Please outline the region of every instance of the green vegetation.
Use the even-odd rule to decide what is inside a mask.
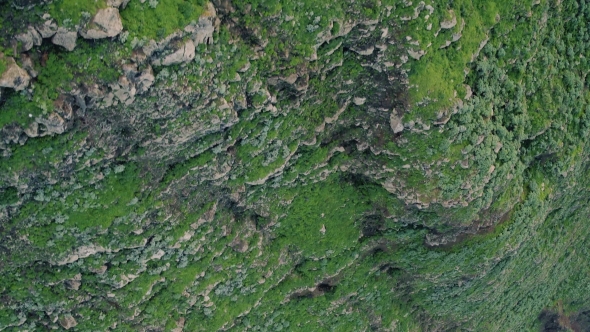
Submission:
[[[129,31],[130,41],[134,38],[143,39],[143,38],[159,40],[188,25],[189,23],[198,21],[198,18],[206,11],[206,0],[200,0],[191,1],[181,0],[153,0],[142,2],[135,0],[131,0],[125,9],[121,11],[121,15],[125,29]]]
[[[49,13],[60,25],[71,26],[77,25],[83,20],[87,20],[95,14],[98,9],[107,8],[107,0],[91,0],[87,1],[69,0],[59,0],[52,2],[49,6]]]
[[[198,46],[194,60],[168,67],[154,65],[155,83],[129,103],[119,102],[104,108],[98,95],[116,91],[112,84],[123,75],[134,85],[150,62],[131,54],[129,45],[163,39],[206,14],[207,2],[174,0],[146,1],[131,0],[121,12],[128,39],[80,41],[72,53],[45,43],[27,53],[37,74],[28,92],[1,91],[0,112],[0,329],[11,331],[65,328],[71,316],[77,331],[100,330],[271,331],[454,330],[486,331],[589,330],[588,213],[590,100],[587,84],[590,7],[585,1],[565,0],[522,4],[516,1],[459,0],[425,4],[383,0],[346,2],[235,0],[216,8],[221,21],[210,44]],[[28,16],[46,9],[64,26],[87,18],[107,3],[62,0],[14,15],[25,22],[36,22]],[[56,112],[68,123],[64,134],[30,138],[23,131],[38,117],[44,119]],[[67,118],[58,107],[64,100],[73,111]],[[426,53],[417,61],[408,51]],[[398,119],[404,129],[394,134]]]

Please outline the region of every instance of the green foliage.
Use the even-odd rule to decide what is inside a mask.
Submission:
[[[106,0],[92,0],[88,1],[72,0],[59,0],[52,2],[49,6],[49,12],[53,18],[55,18],[60,26],[73,26],[80,23],[81,19],[87,19],[94,15],[98,9],[107,8]],[[84,13],[88,13],[86,17],[84,17]]]
[[[124,27],[130,34],[129,42],[134,38],[142,39],[145,38],[159,40],[186,26],[192,21],[196,22],[205,10],[206,0],[189,1],[183,0],[170,0],[148,1],[142,3],[138,0],[132,0],[121,13]],[[156,3],[155,7],[150,4]]]

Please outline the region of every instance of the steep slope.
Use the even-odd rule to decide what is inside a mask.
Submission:
[[[349,331],[467,330],[492,331],[588,329],[588,193],[588,58],[590,8],[584,1],[454,1],[449,3],[378,1],[320,3],[316,1],[95,1],[57,0],[49,4],[24,1],[0,4],[2,47],[0,61],[0,228],[0,329],[11,331],[55,329],[81,330],[204,331],[224,330]]]

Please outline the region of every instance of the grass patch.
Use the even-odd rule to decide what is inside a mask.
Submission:
[[[134,37],[159,40],[173,33],[175,30],[182,29],[192,21],[197,21],[200,16],[204,13],[205,9],[206,1],[202,0],[189,1],[183,0],[171,0],[149,1],[141,3],[137,0],[132,0],[125,9],[121,11],[121,15],[125,29],[129,31],[131,39]]]

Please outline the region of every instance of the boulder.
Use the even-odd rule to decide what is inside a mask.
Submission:
[[[108,8],[98,10],[94,17],[90,21],[87,25],[86,28],[80,31],[81,36],[86,39],[99,39],[116,36],[123,31],[123,27],[121,17],[117,8],[108,7]]]
[[[117,83],[111,84],[110,86],[112,90],[112,94],[122,103],[126,105],[130,105],[135,100],[136,90],[135,86],[125,76],[121,76]]]
[[[0,54],[0,61],[5,62],[6,68],[4,72],[0,74],[0,87],[12,88],[18,91],[25,89],[29,84],[31,78],[25,69],[20,68],[12,57],[6,57],[2,54]]]
[[[421,57],[427,53],[423,50],[416,51],[409,49],[408,48],[408,52],[407,50],[409,56],[416,60],[420,60]]]
[[[73,327],[77,326],[77,322],[72,315],[68,314],[66,314],[60,319],[59,320],[60,325],[65,329],[68,330]]]
[[[215,28],[216,11],[212,4],[208,3],[207,11],[200,17],[197,23],[191,24],[185,27],[184,31],[191,34],[191,38],[195,45],[204,44],[211,44],[213,41],[213,35]]]
[[[135,78],[135,83],[138,95],[139,94],[144,93],[148,91],[148,90],[153,84],[155,80],[155,78],[151,66],[149,66],[144,70],[142,71],[140,75]]]
[[[358,106],[365,104],[366,100],[366,98],[362,97],[356,97],[353,99],[353,103]]]
[[[38,31],[42,38],[49,38],[55,35],[58,29],[57,25],[54,21],[50,19],[45,21],[44,24],[42,24],[36,27],[37,31]]]
[[[42,136],[53,134],[61,134],[65,132],[67,124],[65,120],[59,115],[53,111],[47,118],[42,118],[40,117],[36,118],[36,122],[45,126],[45,132],[41,133],[41,137]]]
[[[440,28],[443,29],[450,29],[456,26],[457,22],[457,19],[455,15],[453,10],[450,10],[449,13],[452,17],[452,19],[447,21],[442,21],[440,24]]]
[[[39,127],[37,122],[32,122],[25,130],[24,128],[24,132],[28,137],[32,138],[40,136],[39,135]]]
[[[42,42],[42,38],[40,34],[33,27],[29,26],[26,32],[20,34],[15,37],[16,41],[20,42],[21,46],[19,49],[20,52],[24,52],[28,51],[35,45],[40,46]]]
[[[127,4],[128,4],[130,0],[107,0],[107,5],[111,7],[120,8],[120,7],[125,8]]]
[[[20,62],[22,66],[23,69],[27,71],[27,72],[32,78],[37,77],[38,74],[34,67],[34,65],[33,61],[30,57],[30,56],[24,53],[23,52],[20,56]]]
[[[190,61],[194,59],[195,55],[195,46],[192,40],[188,40],[188,41],[172,54],[166,56],[162,59],[158,59],[154,60],[153,65],[160,65],[167,66],[181,63],[185,63]]]
[[[394,133],[398,133],[403,131],[404,129],[401,118],[398,115],[396,110],[393,110],[390,115],[390,126]]]
[[[66,50],[71,51],[75,48],[76,44],[77,37],[77,33],[74,31],[70,31],[60,26],[52,39],[53,44],[61,46],[65,48]]]

